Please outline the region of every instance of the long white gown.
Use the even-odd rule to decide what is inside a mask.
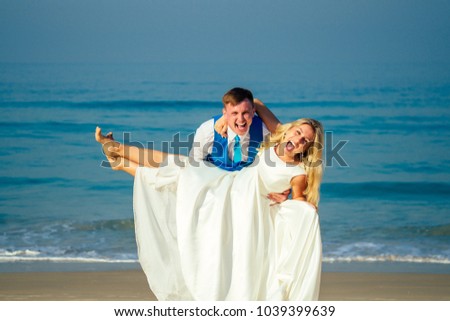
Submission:
[[[170,157],[167,165],[159,168],[139,168],[135,176],[133,201],[139,261],[147,277],[151,289],[159,300],[318,300],[321,271],[322,248],[318,215],[316,211],[309,203],[293,200],[288,200],[278,205],[271,205],[266,196],[269,192],[282,192],[290,187],[290,181],[294,176],[306,174],[302,167],[289,165],[280,160],[272,147],[262,152],[253,165],[238,172],[228,172],[217,168],[208,163],[192,165],[187,157],[181,161]]]

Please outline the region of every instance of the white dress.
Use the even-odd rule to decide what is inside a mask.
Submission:
[[[139,260],[153,292],[159,300],[318,300],[321,270],[322,249],[318,216],[315,209],[308,203],[294,200],[288,200],[278,205],[271,205],[266,196],[270,192],[282,192],[290,187],[290,181],[294,176],[306,174],[302,167],[289,165],[280,160],[272,147],[262,152],[252,165],[238,172],[228,172],[217,168],[208,163],[192,165],[187,157],[181,161],[170,157],[167,165],[159,168],[139,168],[136,173],[134,187],[134,200],[135,226]]]

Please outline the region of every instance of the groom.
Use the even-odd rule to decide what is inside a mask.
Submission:
[[[270,132],[259,117],[254,113],[256,112],[253,95],[249,90],[241,88],[234,88],[225,93],[222,99],[223,105],[223,115],[216,116],[200,125],[195,134],[192,148],[189,155],[197,162],[205,160],[224,170],[231,171],[239,170],[249,165],[254,161],[259,145]],[[221,127],[224,127],[227,137],[223,137],[217,130],[222,132]],[[257,100],[257,104],[261,107],[262,103]]]

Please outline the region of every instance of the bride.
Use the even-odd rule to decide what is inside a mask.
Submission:
[[[96,140],[114,156],[107,156],[112,169],[124,171],[135,176],[133,202],[139,261],[147,277],[151,289],[159,300],[317,300],[319,295],[322,251],[319,222],[317,210],[322,172],[323,127],[318,121],[304,118],[279,126],[268,142],[264,143],[254,163],[238,172],[228,172],[214,167],[208,162],[193,163],[188,157],[148,149],[139,151],[135,148],[114,142],[111,134],[103,136],[99,127],[96,131]],[[280,204],[273,204],[266,196],[269,192],[281,192],[292,188],[292,198]],[[139,166],[139,155],[151,160],[146,167]]]

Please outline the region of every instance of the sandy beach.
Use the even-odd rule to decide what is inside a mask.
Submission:
[[[145,276],[141,270],[128,270],[124,271],[84,272],[34,272],[0,273],[0,300],[5,301],[48,301],[73,301],[134,301],[157,300],[148,288]],[[411,300],[422,301],[429,301],[450,300],[450,274],[381,273],[324,272],[322,278],[320,300],[333,301],[360,301],[386,300],[407,301]]]

